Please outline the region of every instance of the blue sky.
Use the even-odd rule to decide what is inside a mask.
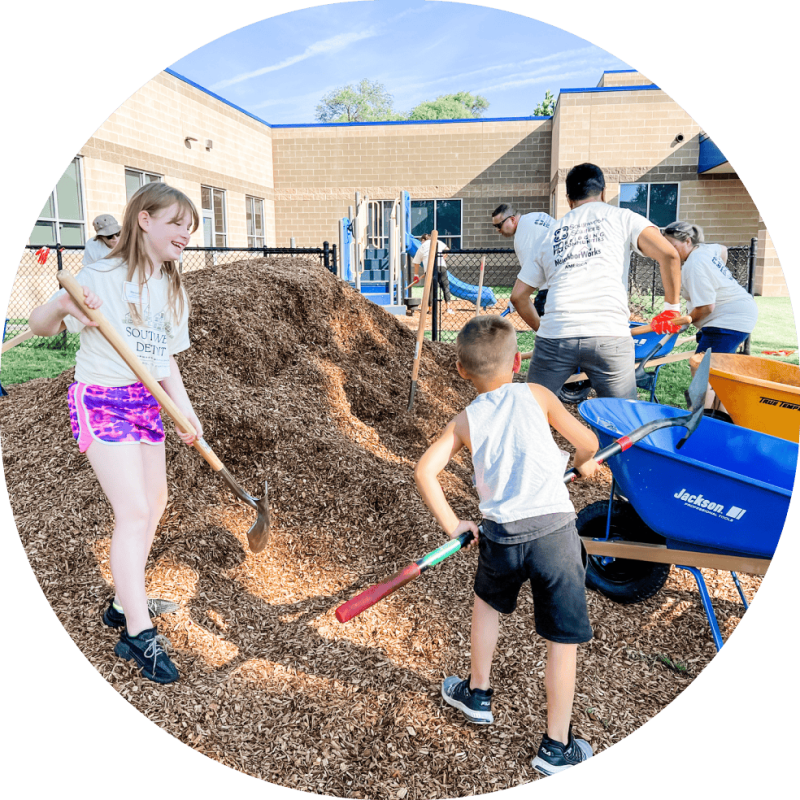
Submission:
[[[560,88],[595,87],[603,71],[632,68],[608,52],[567,32],[523,16],[482,7],[417,0],[375,0],[371,2],[340,3],[288,13],[247,26],[207,44],[171,65],[172,69],[272,124],[315,123],[315,108],[324,94],[364,78],[380,81],[393,96],[395,111],[406,112],[422,101],[463,90],[483,95],[491,103],[484,117],[528,116],[548,89],[556,96]]]

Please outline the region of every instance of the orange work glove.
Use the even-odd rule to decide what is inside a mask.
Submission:
[[[680,316],[680,312],[673,310],[665,310],[651,320],[650,325],[653,331],[660,334],[675,333],[679,331],[681,326],[675,324],[671,321]]]

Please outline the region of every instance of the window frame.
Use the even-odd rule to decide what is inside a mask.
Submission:
[[[136,168],[124,166],[124,171],[126,194],[126,203],[129,201],[131,196],[128,196],[127,178],[129,173],[138,175],[139,179],[139,186],[136,191],[146,184],[144,180],[145,176],[152,178],[146,183],[157,182],[162,183],[164,176],[159,174]],[[152,180],[154,177],[156,180]]]
[[[675,221],[680,220],[681,184],[679,181],[632,181],[618,184],[620,188],[619,199],[619,207],[624,207],[621,195],[623,186],[630,186],[645,185],[648,187],[647,192],[647,198],[646,217],[648,221],[652,222],[650,215],[650,202],[651,194],[650,187],[657,185],[677,186],[677,194],[675,214]],[[660,226],[661,231],[667,226]]]
[[[37,225],[41,222],[52,224],[54,232],[54,243],[41,246],[48,247],[64,244],[60,236],[62,225],[79,225],[83,247],[87,241],[87,205],[82,157],[78,155],[73,158],[70,164],[75,163],[78,182],[79,203],[82,219],[65,218],[59,215],[57,191],[58,183],[53,188],[49,195],[54,213],[54,217],[38,216],[27,242],[30,244]],[[66,169],[60,178],[59,182],[67,171]]]
[[[266,246],[266,229],[264,213],[264,198],[260,198],[253,196],[245,195],[245,219],[247,231],[247,244],[249,248],[262,248]],[[255,232],[255,203],[260,203],[261,219],[261,233]],[[253,228],[254,232],[251,236],[247,223],[248,212],[253,223]],[[261,240],[259,245],[258,243],[259,238]]]
[[[461,249],[464,235],[463,227],[464,209],[464,199],[456,197],[446,197],[444,198],[420,198],[411,200],[411,209],[413,213],[414,203],[423,203],[432,201],[434,205],[433,218],[433,225],[431,229],[438,229],[438,203],[443,202],[459,202],[459,235],[439,235],[439,240],[444,241],[450,249]],[[454,239],[458,239],[459,243],[455,248],[452,243]]]
[[[226,190],[205,184],[201,184],[201,222],[204,234],[204,247],[227,247],[228,238],[227,227],[228,217],[226,195]],[[222,230],[218,231],[216,227],[216,219],[214,205],[215,192],[221,195],[223,224]],[[205,241],[205,220],[210,218],[212,225],[212,244],[208,245]],[[203,202],[203,192],[204,188],[210,192],[211,208],[204,207]],[[218,237],[222,238],[223,242],[221,245],[216,242]]]

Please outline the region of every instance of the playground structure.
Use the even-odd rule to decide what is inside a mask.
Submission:
[[[355,192],[355,206],[349,206],[348,216],[339,221],[339,252],[341,256],[337,265],[337,275],[348,282],[357,291],[389,312],[396,314],[407,313],[418,306],[420,299],[410,296],[410,289],[414,282],[411,275],[410,262],[422,242],[411,233],[411,199],[408,191],[403,191],[392,202],[370,200],[369,196]],[[480,294],[480,307],[493,307],[497,301],[491,287],[479,287],[449,275],[450,294],[476,305]]]

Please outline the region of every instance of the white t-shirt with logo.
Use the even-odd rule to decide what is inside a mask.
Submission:
[[[549,286],[545,309],[537,336],[548,338],[615,336],[628,336],[630,332],[628,298],[624,278],[629,260],[629,249],[641,253],[638,247],[639,236],[647,228],[653,226],[646,218],[627,209],[611,206],[599,200],[580,204],[551,226],[534,259],[526,264],[518,278],[530,286]]]
[[[755,300],[735,279],[725,265],[721,258],[722,246],[715,244],[700,244],[691,253],[681,269],[681,295],[687,300],[687,309],[690,313],[695,307],[714,304],[714,308],[710,315],[701,320],[695,327],[701,328],[708,326],[751,333],[756,325],[758,312]]]
[[[169,282],[166,275],[161,275],[160,279],[150,279],[144,285],[141,299],[137,280],[126,282],[127,267],[121,259],[102,260],[82,269],[76,276],[78,283],[88,288],[104,301],[99,310],[130,347],[158,382],[170,375],[169,357],[190,347],[188,328],[188,301],[184,292],[184,308],[180,319],[174,321],[169,309],[168,296]],[[69,314],[64,320],[67,330],[72,333],[81,333],[80,347],[76,355],[75,380],[82,383],[110,387],[129,385],[139,380],[96,327],[85,325]],[[135,323],[131,315],[129,301],[135,303],[139,309],[141,324]],[[66,293],[62,288],[52,299]]]
[[[521,276],[525,271],[526,263],[534,259],[541,243],[544,239],[552,225],[556,220],[548,214],[541,212],[534,212],[520,216],[514,236],[514,248],[521,268],[517,278],[527,284],[528,282]],[[547,288],[546,283],[536,286],[540,291]]]

